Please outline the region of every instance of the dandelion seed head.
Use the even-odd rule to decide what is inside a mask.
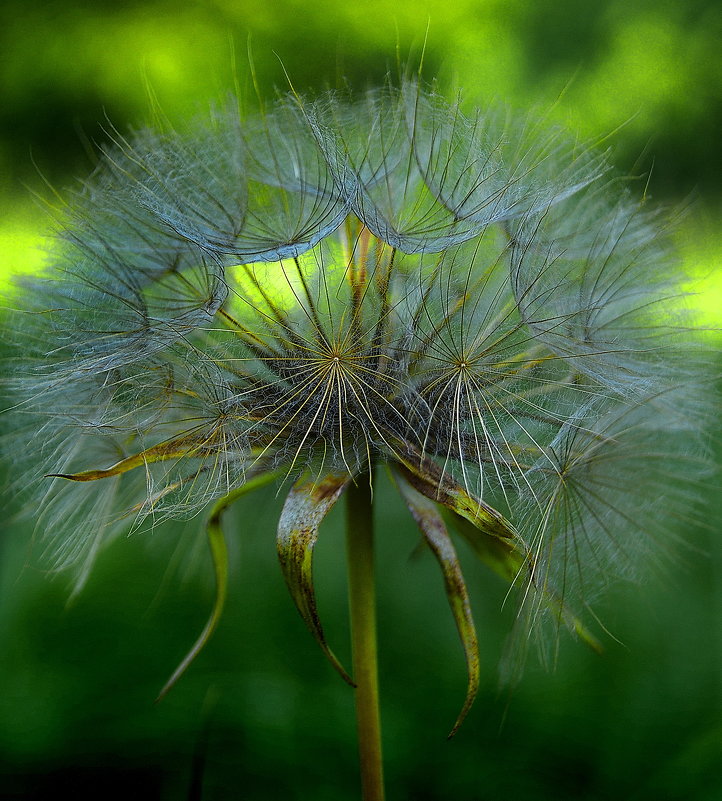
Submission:
[[[19,431],[11,446],[31,455],[20,482],[33,473],[40,527],[49,532],[58,563],[92,562],[100,543],[143,520],[190,516],[268,472],[291,482],[310,474],[315,488],[328,476],[355,478],[379,464],[390,465],[414,516],[424,520],[428,500],[450,510],[486,562],[521,590],[523,619],[529,626],[545,615],[579,630],[566,602],[582,603],[612,575],[634,573],[674,525],[669,506],[686,515],[690,494],[684,477],[670,486],[667,470],[696,474],[694,395],[699,373],[677,288],[681,277],[667,245],[663,215],[646,207],[608,167],[607,157],[546,123],[488,110],[469,115],[431,89],[409,82],[349,97],[332,92],[312,100],[283,96],[261,113],[241,114],[235,101],[179,132],[170,128],[114,135],[97,172],[69,200],[45,274],[26,284],[17,321],[18,351],[13,391]],[[448,568],[453,550],[446,541],[428,540]]]

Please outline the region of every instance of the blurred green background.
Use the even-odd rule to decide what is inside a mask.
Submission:
[[[656,202],[692,205],[678,234],[681,256],[696,279],[693,303],[708,326],[722,322],[722,57],[722,9],[716,0],[485,0],[438,4],[408,0],[332,3],[270,2],[24,2],[6,0],[0,15],[0,278],[40,268],[46,216],[38,200],[90,173],[110,123],[122,131],[149,118],[151,93],[173,121],[222,97],[235,83],[249,93],[248,46],[264,94],[287,86],[284,67],[298,90],[377,83],[400,62],[418,64],[425,37],[424,74],[479,104],[495,98],[519,107],[540,106],[587,137],[606,138],[622,171],[649,178],[649,193]],[[14,517],[10,498],[0,548],[0,799],[49,799],[63,791],[76,799],[353,799],[358,797],[352,694],[326,664],[293,608],[276,562],[274,536],[280,504],[270,491],[243,500],[227,519],[232,551],[232,592],[220,630],[178,686],[157,706],[152,701],[203,625],[212,599],[212,572],[195,527],[168,527],[118,542],[105,552],[83,593],[68,603],[70,579],[50,576],[32,545],[32,527]],[[710,799],[722,798],[722,600],[721,492],[710,486],[703,497],[706,525],[688,526],[677,566],[641,586],[621,587],[598,609],[613,636],[601,658],[569,640],[563,642],[555,671],[546,673],[532,662],[520,687],[499,692],[496,666],[511,624],[511,608],[502,609],[505,588],[463,552],[484,657],[481,693],[454,742],[444,740],[464,697],[464,664],[438,572],[429,555],[413,556],[418,535],[391,491],[383,483],[378,490],[381,682],[389,799]],[[348,662],[343,541],[339,509],[322,529],[316,571],[321,612],[333,648]]]

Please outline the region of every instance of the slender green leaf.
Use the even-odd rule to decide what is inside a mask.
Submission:
[[[159,693],[157,700],[161,700],[176,683],[209,640],[216,629],[222,614],[227,595],[228,573],[228,559],[227,548],[221,525],[222,514],[234,501],[247,494],[272,481],[279,475],[279,471],[266,471],[250,478],[242,485],[234,489],[215,503],[211,511],[207,524],[208,541],[214,566],[216,585],[216,596],[210,616],[204,628],[196,641]]]
[[[82,482],[92,481],[119,475],[130,471],[140,466],[162,461],[203,455],[211,450],[212,437],[202,437],[195,433],[189,435],[165,441],[143,451],[125,458],[106,469],[94,469],[71,474],[52,473],[45,476],[62,478],[73,481]]]
[[[464,650],[467,664],[468,680],[466,699],[448,738],[453,737],[466,716],[477,694],[479,683],[479,660],[478,643],[466,585],[456,551],[447,530],[437,504],[415,490],[397,470],[392,472],[400,492],[431,550],[441,566],[448,600],[450,605]]]

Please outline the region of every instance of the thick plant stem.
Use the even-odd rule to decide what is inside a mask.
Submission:
[[[350,616],[353,659],[353,677],[356,684],[356,711],[363,801],[383,801],[384,795],[378,685],[373,536],[373,525],[370,476],[366,474],[358,477],[347,489],[347,549]]]

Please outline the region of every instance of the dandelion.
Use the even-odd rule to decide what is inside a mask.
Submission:
[[[545,619],[599,647],[581,617],[598,587],[657,557],[659,543],[689,507],[689,486],[667,474],[694,455],[695,425],[691,416],[695,368],[661,216],[610,174],[605,155],[554,127],[493,112],[466,113],[431,90],[411,82],[350,97],[330,93],[308,102],[290,94],[253,116],[230,104],[180,133],[168,126],[115,137],[98,170],[64,207],[57,244],[45,274],[24,288],[16,372],[25,441],[36,459],[38,525],[49,534],[57,566],[80,564],[83,581],[102,543],[143,521],[204,513],[217,576],[217,599],[208,625],[165,689],[177,680],[218,623],[226,593],[226,553],[220,518],[231,503],[264,483],[276,482],[285,496],[276,537],[281,566],[294,603],[328,659],[356,692],[365,798],[382,797],[375,657],[372,526],[373,480],[387,469],[439,565],[468,666],[468,689],[453,735],[474,701],[479,679],[478,645],[467,591],[451,531],[467,540],[476,556],[507,581],[520,600],[514,665]],[[311,563],[320,525],[342,494],[348,499],[348,541],[353,670],[347,673],[326,642],[314,595]]]

